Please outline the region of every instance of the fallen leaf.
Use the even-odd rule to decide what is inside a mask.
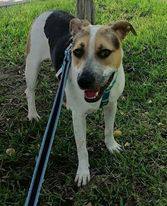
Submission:
[[[89,203],[84,206],[92,206],[91,202],[89,202]]]
[[[152,102],[152,100],[149,100],[148,103],[151,104]]]
[[[119,130],[115,130],[113,134],[115,138],[116,137],[120,137],[122,134],[123,133]]]
[[[13,148],[9,148],[6,150],[6,154],[10,156],[14,156],[16,153],[15,149]]]
[[[124,146],[127,147],[131,146],[130,145],[129,141],[128,143],[127,141]]]

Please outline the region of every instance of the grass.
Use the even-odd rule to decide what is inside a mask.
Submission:
[[[59,123],[57,138],[54,143],[40,199],[40,205],[69,205],[82,206],[90,202],[96,206],[118,205],[123,206],[137,205],[144,206],[167,206],[167,186],[166,182],[167,174],[166,164],[167,158],[166,151],[167,147],[166,136],[166,118],[167,114],[166,83],[167,70],[166,57],[166,41],[167,27],[166,23],[167,13],[167,5],[165,1],[135,0],[95,0],[96,8],[96,21],[100,24],[105,24],[120,19],[126,19],[132,23],[136,29],[138,36],[129,35],[124,42],[124,65],[126,72],[126,86],[123,95],[119,101],[115,128],[119,128],[123,132],[123,136],[116,140],[124,147],[124,151],[119,154],[111,155],[106,149],[103,142],[104,136],[103,132],[104,126],[102,115],[99,111],[88,117],[87,135],[92,179],[88,186],[78,189],[73,181],[77,167],[77,160],[71,120],[71,112],[63,109]],[[26,117],[27,113],[27,105],[24,92],[25,88],[24,71],[24,51],[27,35],[31,24],[34,18],[44,11],[58,8],[74,13],[74,0],[53,0],[43,1],[35,0],[30,4],[15,6],[6,9],[1,7],[0,16],[0,103],[1,107],[0,118],[0,206],[23,205],[26,196],[34,166],[34,159],[38,151],[40,140],[45,128],[51,107],[56,87],[54,72],[49,61],[43,64],[39,79],[40,83],[37,89],[37,107],[42,118],[40,122],[29,122]],[[15,149],[15,155],[8,156],[5,151],[11,147]],[[124,146],[128,142],[130,146]]]

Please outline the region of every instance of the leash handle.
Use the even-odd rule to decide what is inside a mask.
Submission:
[[[36,161],[35,167],[32,178],[30,186],[26,200],[24,206],[35,206],[37,205],[41,189],[45,174],[50,154],[57,127],[59,117],[63,100],[64,92],[68,74],[70,66],[71,66],[71,43],[66,50],[64,59],[62,67],[62,71],[61,80],[58,89],[52,108],[47,125],[45,131],[42,141],[37,160]]]

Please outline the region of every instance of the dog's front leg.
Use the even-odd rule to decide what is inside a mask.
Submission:
[[[89,183],[90,177],[89,167],[88,152],[86,146],[86,115],[84,114],[80,114],[79,112],[73,111],[72,113],[73,119],[73,123],[75,139],[76,144],[77,148],[78,158],[78,168],[77,173],[75,178],[75,182],[78,182],[78,186],[86,185],[87,183],[88,181]]]
[[[111,102],[106,106],[104,108],[104,112],[105,128],[105,143],[109,151],[112,152],[121,150],[121,146],[115,141],[113,134],[114,128],[114,124],[115,118],[117,107],[117,101],[113,102]]]

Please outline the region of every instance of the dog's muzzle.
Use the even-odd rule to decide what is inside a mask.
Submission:
[[[93,73],[89,71],[85,71],[80,75],[78,75],[78,79],[77,79],[79,87],[83,90],[89,89],[93,89],[95,86],[95,77]]]
[[[84,90],[84,97],[85,101],[92,103],[98,101],[102,96],[104,91],[108,86],[113,79],[114,75],[114,73],[109,77],[108,81],[106,81],[101,87],[99,83],[97,83],[97,78],[95,74],[93,72],[89,71],[85,71],[78,75],[77,81],[80,88],[80,89]]]

